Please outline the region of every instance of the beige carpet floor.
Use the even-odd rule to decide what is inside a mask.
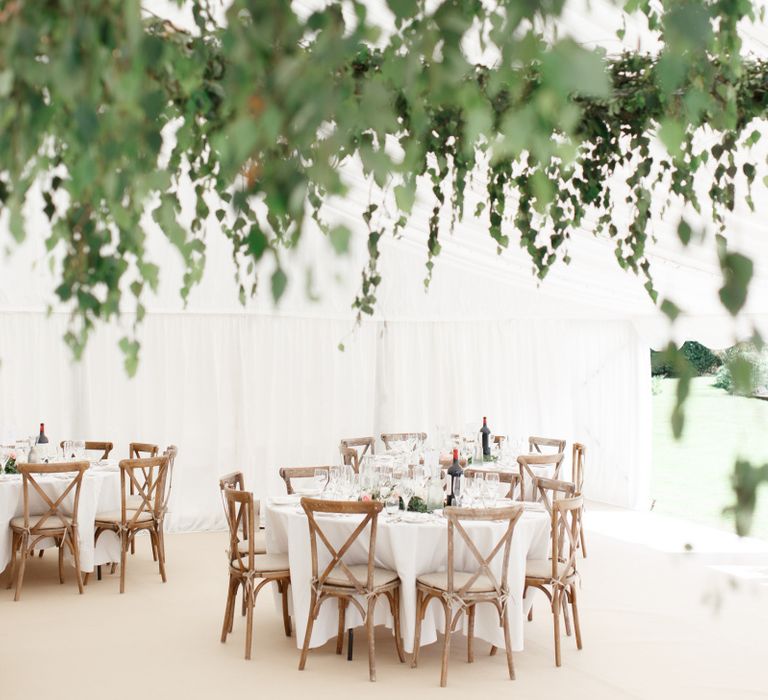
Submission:
[[[573,638],[563,641],[563,668],[554,668],[551,616],[542,599],[535,606],[534,620],[526,625],[526,649],[515,655],[517,681],[507,680],[503,654],[489,658],[486,644],[478,643],[475,664],[467,665],[462,637],[453,645],[447,689],[439,689],[439,644],[424,648],[418,670],[397,662],[392,639],[383,627],[377,636],[378,683],[369,684],[362,630],[358,635],[353,662],[335,655],[332,643],[310,653],[306,671],[297,671],[298,654],[293,639],[285,639],[273,596],[267,592],[257,603],[252,661],[243,660],[244,621],[237,616],[234,631],[225,645],[218,642],[226,591],[225,534],[219,533],[172,535],[167,537],[169,581],[163,586],[144,540],[127,568],[127,593],[118,595],[118,575],[95,579],[79,597],[71,572],[64,586],[58,584],[53,551],[30,564],[22,601],[14,603],[11,592],[0,588],[0,698],[115,698],[343,698],[365,693],[367,698],[445,697],[576,698],[602,699],[639,698],[768,698],[768,585],[733,578],[704,565],[698,557],[664,553],[593,532],[589,534],[589,556],[583,563],[581,601],[584,649],[577,652]]]

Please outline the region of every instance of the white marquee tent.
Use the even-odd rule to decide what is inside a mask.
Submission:
[[[278,310],[271,306],[267,282],[259,296],[244,308],[238,304],[229,244],[211,220],[207,234],[208,260],[205,277],[184,310],[178,297],[181,275],[178,255],[153,224],[148,223],[151,257],[161,265],[161,290],[146,302],[149,312],[141,328],[142,354],[137,377],[127,380],[116,341],[124,332],[118,327],[100,328],[77,364],[61,340],[68,323],[66,310],[54,304],[53,283],[44,259],[44,220],[31,215],[27,241],[2,263],[0,294],[0,424],[5,438],[32,432],[44,420],[51,438],[111,439],[124,455],[130,440],[177,444],[180,448],[171,507],[171,528],[196,530],[222,524],[217,482],[220,474],[240,468],[257,496],[280,492],[278,467],[337,462],[339,438],[423,429],[434,436],[439,427],[461,430],[487,416],[494,431],[517,436],[539,434],[583,441],[589,449],[586,497],[628,507],[647,507],[651,458],[651,404],[649,347],[692,338],[722,348],[757,329],[768,329],[768,230],[765,213],[735,213],[728,226],[729,245],[755,259],[755,275],[745,315],[735,324],[724,315],[716,294],[722,280],[712,242],[684,250],[666,223],[659,220],[650,257],[657,287],[687,312],[672,328],[648,299],[640,280],[618,269],[611,242],[583,231],[568,245],[573,263],[557,266],[542,284],[535,283],[530,263],[516,242],[501,256],[479,222],[469,219],[445,234],[431,289],[424,294],[425,224],[432,203],[425,197],[417,201],[417,214],[400,239],[384,241],[381,263],[383,281],[376,315],[355,328],[351,305],[365,258],[365,229],[359,216],[370,192],[367,183],[350,167],[348,196],[328,203],[328,217],[346,223],[353,233],[349,257],[337,257],[318,231],[310,228],[290,265],[290,287]],[[313,267],[319,302],[307,298],[304,281],[306,267]],[[120,325],[131,327],[132,313],[128,307]],[[9,242],[5,220],[0,233]]]

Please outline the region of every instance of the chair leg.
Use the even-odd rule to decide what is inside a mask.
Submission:
[[[246,603],[247,607],[246,624],[245,657],[246,660],[251,660],[253,626],[253,610],[254,606],[253,587],[252,585],[246,585]]]
[[[120,572],[120,593],[123,594],[125,589],[125,574],[127,555],[129,546],[128,535],[124,530],[121,534],[121,549]],[[131,540],[131,545],[133,544],[133,540]]]
[[[239,582],[230,574],[228,586],[228,590],[225,608],[225,613],[221,636],[221,642],[225,644],[228,633],[231,632],[231,622],[234,612],[234,601],[236,594],[237,587],[239,586]]]
[[[468,610],[468,623],[467,646],[467,662],[472,664],[474,660],[473,643],[475,616],[475,605],[471,605]]]
[[[566,633],[567,636],[571,636],[571,626],[570,615],[568,609],[568,597],[564,589],[561,596],[561,603]]]
[[[577,649],[582,650],[582,642],[578,609],[576,593],[576,583],[571,584],[571,605],[573,612],[573,621],[577,645]]]
[[[6,588],[7,590],[12,588],[15,582],[17,550],[19,543],[19,537],[16,532],[12,532],[11,558],[8,582]]]
[[[114,575],[116,571],[117,562],[112,562],[110,570],[110,575]]]
[[[583,526],[582,527],[580,531],[580,544],[582,552],[582,555],[585,559],[587,556],[587,552],[585,542],[585,536]]]
[[[159,544],[159,536],[157,531],[150,529],[150,536],[153,544],[153,548],[156,550],[157,556],[156,561],[158,562],[160,575],[163,583],[167,582],[165,563],[163,557],[161,556]]]
[[[303,642],[302,650],[299,663],[299,670],[304,670],[312,632],[314,623],[314,619],[317,613],[316,609],[317,599],[317,595],[314,589],[311,593],[311,599],[308,614],[307,625]]]
[[[371,596],[368,601],[366,620],[366,627],[368,643],[369,673],[369,677],[372,682],[376,681],[375,646],[375,639],[374,632],[375,628],[374,611],[377,600],[377,596]]]
[[[400,663],[405,663],[405,656],[403,648],[400,625],[400,590],[399,586],[392,591],[390,600],[392,607],[392,612],[394,620],[394,631],[396,649]]]
[[[511,680],[516,680],[512,652],[512,647],[510,630],[509,626],[508,611],[505,606],[502,616],[502,624],[504,632],[505,646],[509,675]]]
[[[289,613],[288,598],[289,580],[285,579],[278,582],[278,585],[281,593],[282,601],[282,610],[285,635],[290,638],[291,636],[291,619]]]
[[[64,560],[64,544],[65,546],[64,538],[58,543],[58,569],[60,584],[64,584],[63,562]]]
[[[80,565],[80,558],[78,537],[76,532],[74,533],[70,533],[70,546],[73,556],[75,572],[75,576],[79,592],[82,595],[84,591],[84,587]]]
[[[246,617],[246,611],[247,613],[246,606],[245,581],[243,579],[243,587],[241,599],[241,613],[242,617]]]
[[[417,666],[420,648],[420,644],[421,628],[423,616],[423,611],[429,599],[421,590],[417,588],[416,595],[416,604],[415,609],[416,613],[415,620],[415,631],[413,649],[411,660],[411,667],[416,668]]]
[[[336,654],[341,655],[343,651],[343,646],[345,630],[345,623],[347,602],[345,598],[338,597],[338,628],[337,633]]]
[[[16,589],[14,599],[16,602],[20,600],[21,592],[23,584],[23,580],[25,569],[26,561],[28,554],[27,548],[28,536],[26,533],[21,536],[20,550],[21,548],[21,561],[20,561],[16,578]]]
[[[441,674],[440,687],[446,687],[447,681],[448,664],[450,651],[451,631],[452,622],[451,615],[451,610],[447,603],[443,602],[443,606],[445,613],[445,624],[444,641],[442,657]]]
[[[158,534],[159,552],[164,562],[167,562],[164,535],[164,520],[161,520]]]
[[[561,666],[560,632],[560,618],[561,604],[560,600],[561,592],[559,588],[556,588],[553,592],[552,609],[553,613],[554,635],[555,657],[555,662],[557,667]]]

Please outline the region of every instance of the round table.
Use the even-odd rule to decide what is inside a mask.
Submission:
[[[120,509],[120,475],[117,463],[90,467],[85,473],[82,484],[78,512],[78,536],[80,552],[80,567],[83,572],[92,572],[95,566],[119,560],[120,546],[116,537],[100,536],[98,545],[94,546],[94,520],[97,512]],[[0,475],[0,572],[10,563],[12,536],[9,524],[13,517],[23,516],[23,496],[22,475]],[[64,475],[37,476],[36,480],[54,502],[63,492],[71,481],[71,477]],[[33,514],[47,510],[38,494],[30,487],[30,512]],[[74,498],[74,490],[64,499],[62,511],[71,515]],[[36,544],[35,549],[43,549],[54,545],[53,539],[47,539]]]
[[[376,546],[376,566],[396,571],[401,579],[401,630],[405,651],[412,652],[415,630],[416,578],[425,573],[447,569],[447,520],[438,516],[430,516],[417,523],[394,521],[383,514],[379,516]],[[283,505],[267,502],[264,510],[268,553],[288,553],[291,576],[292,613],[297,647],[302,648],[309,610],[311,585],[311,560],[308,521],[298,504]],[[523,598],[526,558],[547,558],[550,532],[550,519],[546,512],[530,505],[517,522],[511,544],[509,567],[510,596],[508,606],[513,651],[523,649],[523,626],[531,602]],[[494,606],[477,605],[475,636],[504,649],[503,633]],[[316,519],[335,548],[341,546],[360,521],[360,516],[317,515]],[[506,524],[498,522],[465,522],[464,526],[482,554],[488,554],[504,532]],[[338,607],[330,602],[324,604],[314,625],[310,647],[319,647],[336,636],[338,629]],[[444,616],[439,603],[432,601],[422,624],[421,645],[433,643],[444,626]],[[344,556],[347,564],[367,563],[368,536],[365,532]],[[472,556],[455,537],[456,568],[476,569]],[[375,624],[393,625],[386,601],[382,598],[375,609]],[[351,605],[347,611],[346,627],[351,628],[363,624],[359,614]],[[321,566],[331,560],[327,550],[319,542],[318,555]],[[500,569],[501,555],[493,561]]]

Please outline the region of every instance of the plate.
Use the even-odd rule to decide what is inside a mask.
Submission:
[[[293,495],[276,496],[269,499],[271,504],[276,505],[292,505],[296,504],[301,500],[301,496],[297,494],[291,494]]]
[[[408,523],[419,523],[431,519],[431,515],[427,513],[411,512],[405,512],[400,515],[400,521]]]

